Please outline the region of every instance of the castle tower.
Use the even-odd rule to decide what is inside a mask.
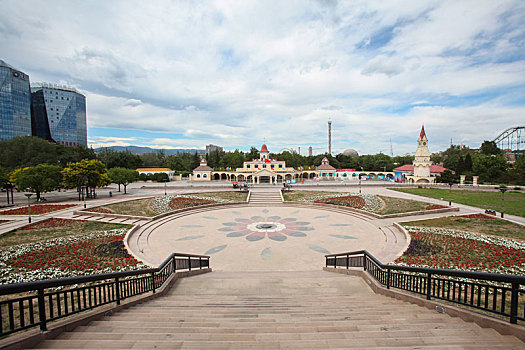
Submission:
[[[432,163],[430,159],[430,153],[428,147],[428,140],[425,132],[423,125],[418,140],[418,144],[415,156],[415,159],[413,163],[414,167],[414,177],[423,177],[427,178],[430,177],[431,173],[430,171]]]
[[[260,159],[262,160],[269,159],[268,156],[269,156],[269,152],[266,145],[264,144],[263,144],[260,151],[259,150],[260,155]]]

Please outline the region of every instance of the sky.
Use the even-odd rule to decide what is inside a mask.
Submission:
[[[86,97],[89,146],[133,145],[157,148],[186,148],[203,149],[208,144],[220,145],[227,150],[245,150],[266,143],[271,152],[294,149],[305,156],[310,145],[316,155],[328,151],[328,121],[332,120],[332,151],[335,155],[350,147],[362,154],[391,153],[399,155],[415,151],[421,125],[425,126],[431,152],[445,150],[452,143],[478,148],[484,140],[492,140],[507,128],[525,124],[525,0],[356,1],[247,1],[160,1],[0,0],[0,59],[28,74],[31,81],[64,84],[79,89]]]

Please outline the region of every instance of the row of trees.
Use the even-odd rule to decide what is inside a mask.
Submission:
[[[80,192],[84,187],[86,190],[86,195],[95,193],[97,187],[105,186],[111,183],[118,183],[120,192],[120,186],[123,185],[125,194],[128,184],[139,179],[139,174],[135,170],[123,168],[112,168],[108,172],[103,163],[98,160],[92,159],[93,160],[85,159],[79,162],[69,163],[66,167],[62,168],[56,165],[44,164],[40,164],[35,166],[16,169],[8,174],[4,171],[0,173],[0,177],[16,186],[20,190],[32,192],[36,194],[37,201],[41,200],[41,194],[63,188],[68,189],[77,188]]]
[[[479,150],[471,149],[467,147],[461,147],[454,145],[450,147],[440,155],[436,155],[431,158],[436,163],[443,163],[443,166],[455,172],[454,174],[448,172],[441,177],[439,181],[446,182],[452,181],[455,182],[459,181],[460,175],[465,175],[470,180],[473,176],[478,175],[481,182],[494,183],[503,183],[525,185],[525,151],[520,154],[516,154],[517,158],[514,164],[509,164],[506,159],[502,150],[498,148],[495,142],[491,141],[484,141]]]

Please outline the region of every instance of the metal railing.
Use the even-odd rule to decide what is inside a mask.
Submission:
[[[335,254],[325,255],[326,267],[343,267],[347,269],[351,267],[361,267],[387,289],[394,288],[426,296],[427,300],[435,299],[457,304],[500,315],[509,319],[510,323],[515,324],[519,321],[525,321],[525,276],[467,271],[388,265],[383,264],[365,250]]]
[[[209,256],[172,253],[159,267],[132,271],[102,274],[4,285],[0,286],[0,336],[4,336],[33,327],[40,326],[41,331],[46,331],[48,322],[56,320],[104,305],[112,303],[119,304],[124,299],[149,292],[154,292],[167,281],[169,277],[178,270],[187,270],[209,268]],[[14,294],[14,298],[8,299]]]

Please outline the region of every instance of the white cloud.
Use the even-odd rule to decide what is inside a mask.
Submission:
[[[275,149],[312,145],[320,151],[326,147],[326,121],[333,119],[333,149],[357,148],[361,153],[388,152],[391,137],[396,154],[412,151],[421,124],[425,123],[436,147],[447,147],[450,138],[476,146],[497,130],[521,123],[523,114],[523,88],[525,84],[524,29],[522,25],[525,5],[519,0],[487,1],[329,1],[213,1],[204,3],[189,1],[135,1],[47,2],[3,0],[0,16],[0,51],[7,55],[1,58],[28,73],[33,81],[62,82],[86,91],[89,127],[134,130],[138,135],[133,144],[200,147],[211,142],[233,149],[260,145],[264,140]],[[142,131],[162,133],[162,137],[141,138]]]

